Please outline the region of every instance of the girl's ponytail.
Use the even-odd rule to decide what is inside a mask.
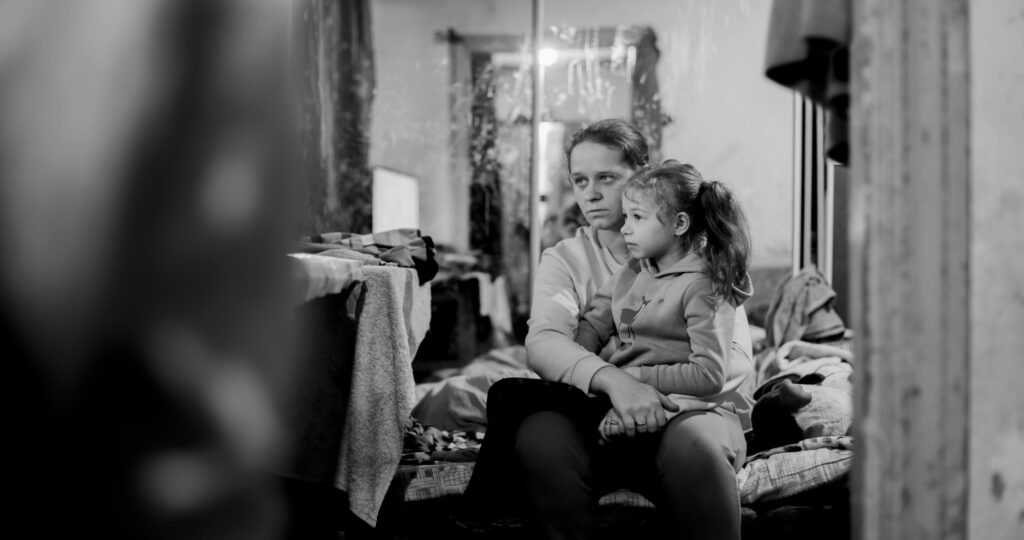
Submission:
[[[702,181],[696,196],[704,218],[706,239],[702,251],[702,255],[707,265],[706,271],[711,279],[713,294],[721,299],[733,297],[733,287],[745,289],[746,274],[750,261],[751,242],[745,215],[729,189],[719,181]]]

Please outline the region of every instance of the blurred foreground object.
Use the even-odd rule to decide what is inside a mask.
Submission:
[[[291,382],[291,340],[285,322],[290,301],[285,251],[293,220],[289,170],[294,170],[286,88],[288,2],[179,0],[133,2],[102,0],[87,2],[40,1],[0,2],[0,335],[10,369],[3,378],[9,429],[13,530],[33,531],[35,537],[174,538],[278,538],[284,529],[284,506],[275,482],[262,473],[281,451],[277,412]]]

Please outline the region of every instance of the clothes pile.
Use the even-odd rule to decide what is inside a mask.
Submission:
[[[484,437],[484,433],[472,431],[448,431],[425,425],[411,417],[407,420],[401,461],[402,464],[429,464],[439,461],[451,462],[474,461],[477,456]]]
[[[431,237],[422,235],[418,229],[394,229],[370,234],[358,234],[346,232],[329,232],[303,238],[294,251],[305,253],[314,253],[319,255],[360,261],[368,265],[389,265],[416,269],[420,284],[424,284],[434,278],[438,271],[435,246]]]

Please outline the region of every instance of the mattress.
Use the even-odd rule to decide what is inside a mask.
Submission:
[[[749,458],[737,475],[737,485],[742,505],[747,505],[759,502],[777,500],[842,480],[848,474],[852,460],[852,437],[821,437],[763,452]],[[396,475],[396,482],[403,491],[405,502],[421,501],[462,494],[468,486],[474,466],[474,462],[436,463],[420,465],[401,465]],[[654,508],[653,504],[640,494],[625,489],[604,495],[598,503],[603,506],[616,505],[637,508]]]

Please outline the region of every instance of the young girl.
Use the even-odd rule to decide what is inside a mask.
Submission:
[[[750,243],[744,215],[728,188],[719,182],[706,182],[694,167],[669,160],[662,165],[644,170],[629,180],[621,194],[625,222],[621,230],[632,258],[599,291],[579,326],[577,342],[590,351],[599,351],[612,335],[618,335],[621,344],[608,360],[637,379],[673,397],[682,412],[726,407],[735,412],[742,427],[749,427],[751,366],[747,360],[729,358],[737,307],[752,294],[748,274]],[[675,413],[638,418],[622,418],[612,408],[598,427],[603,438],[659,431]]]

